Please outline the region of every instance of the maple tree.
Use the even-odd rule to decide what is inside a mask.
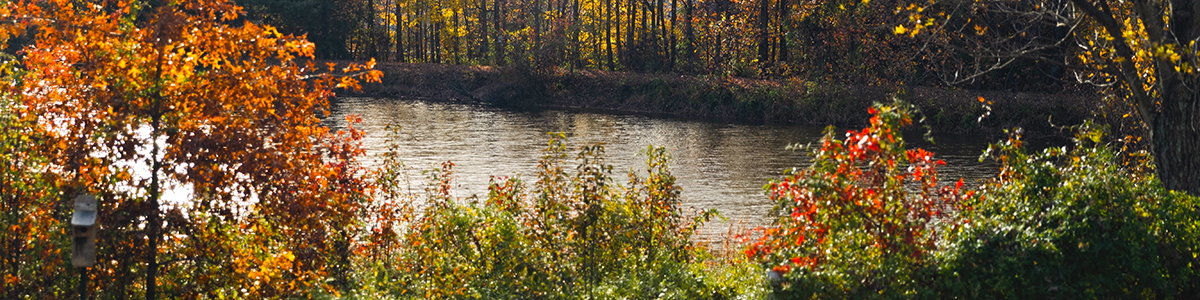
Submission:
[[[335,88],[356,88],[360,79],[377,81],[381,74],[367,66],[353,65],[340,69],[312,64],[313,45],[304,39],[241,20],[241,8],[226,0],[140,1],[116,0],[88,2],[60,1],[10,1],[0,7],[0,40],[18,45],[19,75],[6,79],[4,95],[15,100],[26,129],[39,137],[33,153],[46,158],[40,171],[54,175],[51,182],[63,191],[48,201],[57,205],[19,208],[34,211],[57,208],[79,192],[99,195],[101,227],[98,263],[89,274],[103,298],[123,298],[144,291],[143,297],[196,295],[258,298],[299,293],[324,284],[315,280],[338,270],[338,252],[348,252],[345,232],[354,232],[356,210],[367,201],[368,185],[357,178],[358,131],[333,133],[319,123]],[[23,242],[34,244],[56,232],[29,235]],[[180,199],[163,199],[166,190],[189,191]],[[32,251],[62,251],[36,247]]]

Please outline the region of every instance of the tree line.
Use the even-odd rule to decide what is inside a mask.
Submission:
[[[896,13],[903,1],[889,0],[864,1],[754,0],[467,0],[438,1],[414,0],[240,0],[247,10],[247,18],[279,27],[284,32],[304,34],[316,44],[318,59],[376,59],[388,61],[517,66],[552,66],[570,68],[744,76],[797,76],[855,81],[881,80],[899,82],[926,80],[928,67],[921,67],[923,58],[913,56],[921,47],[920,42],[895,36],[892,28],[906,20],[908,14]]]

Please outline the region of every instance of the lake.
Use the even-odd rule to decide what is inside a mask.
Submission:
[[[486,195],[490,176],[519,176],[531,185],[536,179],[537,163],[547,145],[549,132],[564,132],[568,138],[569,154],[572,160],[579,147],[597,142],[605,145],[607,163],[614,166],[614,179],[620,183],[628,182],[626,175],[631,168],[644,173],[646,155],[639,155],[648,145],[663,146],[670,150],[672,158],[670,168],[682,190],[685,209],[717,209],[739,227],[760,225],[773,205],[762,189],[770,179],[780,178],[788,168],[807,166],[809,156],[806,150],[787,150],[789,144],[816,142],[821,136],[823,127],[776,124],[761,124],[560,110],[515,111],[474,104],[415,100],[341,97],[333,101],[326,125],[336,130],[346,127],[345,115],[357,114],[364,120],[354,127],[365,130],[364,146],[371,157],[388,150],[386,125],[400,126],[398,149],[404,162],[417,170],[412,173],[415,188],[420,189],[425,180],[418,171],[439,167],[443,161],[453,161],[458,196]],[[936,145],[911,138],[910,145],[933,151],[948,164],[940,168],[940,178],[949,183],[961,177],[970,182],[992,176],[996,170],[995,164],[978,162],[978,158],[989,140],[960,136],[935,136]],[[715,225],[705,229],[710,233],[724,229]],[[574,160],[566,162],[568,173],[573,172]],[[367,166],[374,166],[374,159],[364,159]],[[847,129],[838,129],[840,135]]]

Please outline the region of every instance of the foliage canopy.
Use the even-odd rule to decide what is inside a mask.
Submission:
[[[313,44],[271,28],[237,20],[242,9],[224,0],[158,1],[104,1],[84,3],[64,1],[7,1],[3,7],[0,41],[20,37],[20,52],[7,61],[19,65],[5,81],[3,96],[18,104],[11,113],[23,124],[24,136],[38,136],[35,146],[23,149],[6,147],[4,151],[32,150],[28,157],[43,158],[31,169],[55,175],[47,182],[60,192],[28,196],[23,203],[5,209],[22,214],[63,213],[59,205],[81,193],[98,194],[103,225],[98,262],[89,273],[103,298],[118,298],[145,291],[144,298],[156,298],[160,295],[257,298],[297,294],[322,285],[318,280],[337,264],[329,256],[338,251],[336,228],[355,227],[353,214],[362,201],[365,186],[347,178],[353,162],[355,131],[344,138],[319,125],[318,114],[323,114],[334,87],[357,88],[358,77],[376,81],[381,74],[356,65],[345,69],[342,76],[301,60],[313,57]],[[15,236],[12,257],[38,257],[56,249],[20,246],[38,244],[39,235]],[[22,290],[6,283],[6,296],[42,298],[63,292],[52,289]],[[21,270],[33,266],[14,264],[5,279],[30,283],[40,279]],[[169,186],[190,190],[190,199],[163,200],[163,191]],[[28,230],[62,231],[64,224],[42,222]]]

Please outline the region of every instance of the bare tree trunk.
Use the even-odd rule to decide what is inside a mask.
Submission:
[[[652,43],[654,37],[650,35],[653,31],[650,15],[652,10],[648,1],[643,0],[641,5],[640,20],[641,29],[638,33],[637,40],[643,45],[636,50],[641,51],[646,51],[646,45]],[[646,53],[640,51],[638,55],[644,59]],[[645,64],[644,60],[639,62],[633,62],[636,64]]]
[[[670,13],[669,17],[670,21],[670,28],[667,32],[668,36],[667,45],[668,50],[667,53],[667,70],[673,70],[676,63],[676,40],[677,18],[677,14],[678,0],[671,0],[670,7]]]
[[[413,42],[411,44],[416,46],[413,58],[415,62],[428,62],[428,51],[426,51],[427,44],[426,40],[427,28],[424,15],[424,11],[419,11],[416,17],[419,23],[414,27]]]
[[[758,37],[758,46],[759,62],[764,68],[769,60],[769,49],[770,47],[768,37],[769,4],[770,0],[759,0],[759,6],[756,30]]]
[[[605,9],[604,16],[604,20],[603,28],[604,32],[603,36],[606,54],[607,66],[610,71],[614,69],[613,53],[611,37],[612,25],[612,12],[613,8],[612,4],[613,0],[605,0],[604,9]],[[618,27],[618,37],[619,35],[619,25]]]
[[[685,68],[690,72],[692,68],[693,61],[695,60],[695,38],[693,25],[694,19],[694,0],[685,0],[685,18],[684,22],[685,45],[684,56]]]
[[[406,51],[404,40],[406,38],[405,34],[405,28],[407,27],[407,23],[405,21],[407,14],[399,14],[399,4],[396,8],[397,12],[397,24],[395,41],[396,45],[396,60],[402,62],[407,62],[406,55],[405,57]]]
[[[788,61],[789,57],[789,53],[787,36],[791,29],[790,7],[788,4],[788,0],[779,0],[778,7],[778,45],[779,49],[778,54],[778,60],[784,62]]]
[[[481,60],[486,59],[488,50],[490,45],[489,27],[487,3],[487,0],[480,0],[479,5],[477,8],[478,13],[479,35],[480,42],[478,46],[477,55]]]
[[[461,41],[459,29],[460,27],[460,16],[462,15],[459,10],[455,9],[451,9],[452,15],[451,21],[453,26],[452,27],[451,48],[453,60],[453,64],[461,64],[460,47]]]
[[[580,17],[580,5],[579,0],[574,0],[573,3],[571,21],[572,33],[572,41],[574,44],[570,59],[572,68],[572,70],[578,65],[582,64],[581,56],[582,42],[580,39],[582,29]]]
[[[503,0],[494,0],[493,4],[494,22],[494,30],[496,37],[494,44],[495,49],[493,54],[494,56],[494,63],[498,66],[504,66],[505,56],[504,50],[505,48],[506,34],[502,29],[502,22],[504,19],[504,14],[501,9],[503,5]]]
[[[628,15],[621,12],[622,0],[614,0],[614,13],[616,24],[615,28],[616,44],[616,55],[622,65],[626,63],[626,44],[627,40],[622,32],[623,25],[622,16]],[[626,10],[628,10],[628,5],[626,5]]]
[[[659,61],[659,63],[663,63],[661,57],[665,57],[666,47],[664,43],[666,38],[663,5],[663,0],[654,0],[653,16],[654,30],[658,31],[655,35],[655,44],[659,49],[655,56]]]
[[[632,56],[633,48],[635,41],[636,24],[635,23],[636,18],[637,4],[636,0],[628,0],[626,9],[627,13],[627,20],[626,37],[624,45],[623,65],[627,67],[633,65]]]
[[[470,5],[464,5],[461,14],[461,28],[465,28],[465,33],[463,35],[460,47],[464,48],[464,62],[473,60],[475,57],[475,50],[478,49],[474,46],[477,40],[476,36],[479,34],[479,31],[471,30],[473,29],[470,16],[475,12],[471,11],[474,7]]]

